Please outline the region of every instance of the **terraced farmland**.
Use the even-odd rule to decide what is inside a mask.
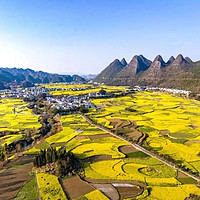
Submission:
[[[105,132],[87,123],[80,115],[76,114],[77,115],[70,115],[64,116],[60,119],[63,125],[63,130],[55,135],[51,136],[45,140],[45,145],[39,145],[35,147],[38,151],[32,150],[32,153],[38,154],[36,153],[48,144],[60,148],[64,145],[67,149],[72,151],[77,156],[81,159],[84,165],[84,173],[81,175],[83,180],[87,182],[94,188],[94,191],[89,195],[85,194],[77,198],[77,190],[75,195],[69,187],[70,179],[64,186],[64,191],[66,191],[67,196],[76,196],[76,199],[93,199],[96,197],[91,194],[95,193],[95,188],[106,194],[105,199],[110,196],[110,191],[121,199],[131,198],[130,197],[139,199],[141,195],[145,196],[146,190],[149,199],[154,198],[155,195],[166,188],[169,192],[164,198],[173,199],[174,194],[173,189],[177,188],[177,192],[185,191],[178,199],[186,198],[192,193],[199,195],[200,190],[196,185],[196,181],[182,174],[173,168],[171,168],[154,158],[152,158],[130,146],[128,142],[123,141],[110,135],[110,136]],[[131,194],[126,184],[130,184],[130,187],[135,188]],[[132,152],[131,157],[127,157],[130,152],[128,147],[131,147]],[[108,184],[110,189],[106,189]],[[72,178],[71,182],[75,182]],[[121,184],[120,186],[116,184]],[[31,152],[30,148],[29,153]]]
[[[64,199],[85,200],[108,199],[119,200],[151,199],[182,200],[196,195],[200,195],[200,190],[197,181],[178,170],[169,166],[148,154],[142,152],[130,145],[129,141],[136,143],[159,155],[168,155],[167,159],[174,159],[172,160],[196,173],[200,171],[199,145],[200,132],[200,122],[199,118],[200,112],[200,103],[194,101],[173,96],[166,94],[146,92],[138,92],[129,96],[105,99],[95,99],[91,100],[94,104],[98,106],[98,109],[90,109],[86,115],[96,123],[108,128],[116,135],[125,135],[127,142],[86,121],[79,113],[61,116],[61,131],[53,135],[49,134],[36,144],[30,147],[23,152],[24,158],[31,158],[42,150],[49,148],[50,146],[54,147],[58,150],[64,147],[80,159],[83,166],[83,170],[78,175],[70,177],[63,177],[59,179],[55,176],[48,173],[43,173],[41,169],[36,172],[36,176],[31,178],[16,195],[15,193],[15,199],[25,198],[28,188],[30,188],[30,183],[33,183],[33,193],[28,194],[36,198],[41,197],[41,199]],[[11,142],[24,136],[19,134],[3,137],[1,145]],[[24,115],[24,121],[27,115],[33,115],[27,110],[18,105],[19,114]],[[8,110],[12,115],[13,102],[8,106]],[[4,175],[5,171],[0,171],[0,177]],[[23,163],[23,166],[30,166],[30,163]],[[117,87],[112,89],[117,91]],[[18,164],[17,167],[22,168]]]
[[[147,139],[143,142],[143,146],[161,155],[169,155],[173,159],[181,163],[181,165],[196,173],[200,172],[200,159],[199,155],[200,151],[200,122],[199,118],[200,112],[200,103],[196,101],[177,97],[167,94],[148,92],[137,92],[133,96],[109,99],[94,99],[92,102],[102,108],[96,112],[92,109],[89,115],[93,120],[109,128],[114,129],[114,125],[110,122],[114,120],[131,121],[134,123],[137,130],[148,135]],[[124,126],[117,130],[126,134],[126,129]]]

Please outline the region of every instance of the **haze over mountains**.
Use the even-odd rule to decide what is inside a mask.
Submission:
[[[188,57],[184,57],[180,54],[175,58],[172,56],[166,61],[163,60],[162,56],[159,55],[152,61],[146,58],[142,55],[135,55],[127,65],[125,59],[120,60],[116,59],[98,75],[93,81],[98,82],[104,83],[112,85],[128,85],[155,86],[182,89],[194,91],[198,91],[200,88],[200,61],[194,62]]]
[[[65,75],[53,74],[41,71],[35,71],[31,69],[13,68],[0,68],[0,89],[5,89],[6,87],[6,85],[8,85],[13,82],[22,83],[23,85],[28,87],[35,83],[49,83],[54,82],[52,83],[61,82],[83,82],[86,80],[85,79],[77,75],[71,75],[73,76],[68,75]]]

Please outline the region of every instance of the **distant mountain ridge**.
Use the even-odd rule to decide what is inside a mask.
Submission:
[[[48,83],[69,82],[85,82],[85,79],[80,76],[76,75],[71,76],[69,75],[65,75],[53,74],[41,71],[35,71],[31,69],[13,68],[0,68],[0,89],[5,89],[5,85],[9,83],[15,82],[20,83],[25,82],[25,81],[32,84],[39,83]]]
[[[117,76],[119,72],[120,72],[124,69],[127,64],[126,60],[124,58],[120,61],[117,59],[116,59],[107,67],[95,78],[92,80],[99,82],[107,82],[107,80],[111,80]]]
[[[89,81],[93,79],[97,76],[99,75],[97,74],[85,74],[80,76],[82,77],[87,81]]]
[[[187,90],[196,91],[200,90],[200,61],[194,62],[188,57],[183,57],[180,53],[175,59],[172,55],[166,63],[160,55],[159,55],[152,61],[146,58],[142,55],[135,55],[125,67],[118,59],[115,60],[102,71],[97,77],[93,79],[93,82],[99,82],[108,84],[113,85],[128,85],[135,86],[133,85],[151,86],[155,86],[172,88],[183,89]]]

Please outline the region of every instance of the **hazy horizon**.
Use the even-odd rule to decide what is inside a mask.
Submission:
[[[154,1],[144,0],[139,1],[135,0],[103,0],[99,1],[95,0],[89,0],[85,1],[77,0],[71,1],[57,0],[31,0],[27,1],[23,0],[15,0],[11,1],[3,0],[0,3],[0,67],[6,67],[29,68],[36,70],[40,70],[52,73],[65,73],[78,72],[81,74],[97,74],[116,58],[120,59],[124,58],[129,62],[134,55],[141,54],[152,60],[160,53],[166,61],[171,55],[176,56],[180,53],[184,56],[188,56],[195,61],[200,60],[199,49],[200,51],[200,40],[199,36],[200,30],[200,1],[196,0],[189,1],[183,0]]]

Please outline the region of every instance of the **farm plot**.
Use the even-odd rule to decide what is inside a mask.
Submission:
[[[102,138],[90,141],[87,141],[83,142],[83,144],[76,147],[71,151],[80,158],[82,159],[96,155],[110,155],[114,158],[121,158],[126,156],[118,150],[119,146],[128,145],[128,143],[120,140],[116,138],[112,137],[105,137],[107,138]]]
[[[30,109],[27,108],[27,103],[26,103],[19,99],[2,99],[0,102],[0,117],[1,115],[0,124],[0,131],[18,131],[30,128],[34,128],[37,129],[41,127],[41,125],[38,121],[38,116],[32,114]]]
[[[110,155],[114,158],[121,158],[126,156],[117,149],[121,146],[128,145],[128,143],[120,140],[109,135],[105,132],[95,127],[91,126],[87,123],[78,115],[68,115],[62,117],[61,120],[62,124],[64,124],[62,131],[45,139],[45,142],[39,144],[25,152],[27,154],[34,154],[38,153],[42,149],[48,148],[50,144],[51,145],[59,149],[62,146],[66,146],[68,150],[72,150],[72,152],[80,158],[83,159],[94,156],[105,155]],[[83,129],[82,125],[87,125]]]
[[[173,159],[177,161],[182,161],[182,164],[194,172],[200,172],[200,159],[199,155],[200,143],[200,103],[197,101],[180,98],[167,94],[152,92],[142,92],[138,92],[133,95],[125,97],[108,99],[95,99],[91,102],[102,108],[97,110],[98,111],[91,110],[88,115],[95,121],[100,124],[115,130],[117,125],[118,130],[122,130],[119,123],[113,123],[118,119],[122,121],[133,121],[137,130],[148,135],[146,140],[143,145],[163,155],[167,154]],[[124,129],[124,134],[130,134],[129,132]],[[132,134],[136,137],[136,134]]]
[[[137,186],[130,184],[124,184],[119,183],[117,184],[111,184],[116,188],[120,195],[120,199],[126,199],[126,198],[135,196],[135,197],[141,194],[142,192],[140,187],[138,186]]]
[[[91,186],[91,185],[86,182],[82,180],[77,176],[76,176],[74,177],[73,177],[62,180],[62,184],[64,188],[64,189],[69,197],[71,199],[75,199],[85,195],[88,193],[89,193],[95,190],[95,188]]]
[[[170,189],[175,188],[179,188],[179,185],[185,185],[183,184],[191,185],[192,181],[187,177],[182,177],[173,169],[167,166],[161,162],[153,158],[149,157],[145,154],[138,151],[132,147],[126,142],[114,137],[109,137],[107,133],[92,126],[83,120],[78,114],[72,115],[62,116],[61,120],[63,127],[63,131],[47,138],[44,142],[36,146],[38,149],[50,144],[59,147],[64,144],[67,150],[70,150],[83,161],[84,169],[84,179],[93,183],[104,184],[121,183],[121,181],[125,181],[129,183],[134,182],[133,192],[130,188],[122,187],[116,187],[117,191],[124,198],[130,197],[134,198],[141,193],[141,189],[146,185],[150,192],[146,190],[144,191],[143,196],[147,193],[147,195],[154,195],[153,191],[155,187],[155,194],[157,194],[158,187],[162,189],[169,188],[170,195],[174,196]],[[109,197],[111,194],[104,193],[107,197],[99,192],[104,190],[98,185],[97,190],[89,191],[91,187],[80,180],[78,182],[74,177],[62,180],[64,189],[70,198],[87,199],[101,199]],[[152,134],[156,139],[160,138],[159,142],[164,146],[168,141],[172,143],[169,139],[160,135],[157,138],[159,131],[151,127],[141,126],[142,131],[146,130],[147,132]],[[87,187],[86,188],[85,192],[81,189],[73,190],[72,187],[74,183],[76,188],[82,185],[81,188]],[[191,190],[189,188],[186,194],[190,194]],[[138,185],[142,185],[139,190]],[[199,194],[194,189],[195,194]],[[151,141],[151,145],[155,145]],[[198,167],[198,162],[195,163]],[[125,195],[126,192],[129,196]],[[151,140],[153,141],[152,136]]]
[[[114,158],[124,157],[126,156],[117,149],[121,146],[129,144],[128,143],[120,140],[111,136],[109,138],[105,131],[103,131],[86,123],[79,115],[71,115],[67,116],[63,117],[65,118],[61,118],[62,124],[66,122],[70,122],[70,124],[68,124],[71,128],[67,127],[63,127],[63,131],[46,139],[46,142],[50,143],[50,144],[54,142],[55,143],[66,142],[66,145],[67,149],[72,150],[72,152],[80,158],[83,159],[94,156],[99,155],[110,155]],[[87,127],[82,128],[82,125],[87,125]],[[61,140],[60,136],[62,136]],[[65,126],[67,126],[67,125],[66,123]],[[83,136],[85,137],[80,137]]]
[[[87,84],[75,84],[71,85],[67,84],[50,84],[46,85],[40,85],[47,88],[57,88],[57,90],[50,91],[50,94],[55,95],[76,95],[74,96],[78,95],[82,95],[90,93],[98,92],[102,89],[107,91],[105,92],[114,92],[125,91],[126,89],[126,87],[105,86],[95,86]]]
[[[0,191],[0,199],[9,200],[14,198],[14,197],[20,189],[26,182],[29,178],[29,172],[31,171],[32,167],[32,165],[23,165],[19,167],[13,167],[0,172],[0,186],[1,184]]]
[[[63,127],[63,130],[60,132],[47,138],[46,141],[47,142],[50,144],[57,143],[67,142],[71,139],[77,135],[78,135],[78,132],[76,132],[72,129],[68,127]]]
[[[46,141],[42,141],[44,142],[38,144],[33,147],[30,148],[24,152],[25,156],[27,154],[31,154],[29,155],[34,154],[32,155],[39,153],[41,149],[42,150],[46,149],[50,147],[49,143],[46,142]]]
[[[75,199],[76,200],[109,200],[107,197],[98,190],[95,190],[79,198]]]
[[[19,191],[15,197],[14,200],[33,199],[38,199],[38,193],[37,188],[36,179],[35,175],[32,175],[30,179]]]
[[[99,190],[103,193],[108,197],[110,198],[108,199],[117,200],[119,199],[119,194],[116,188],[111,184],[92,184],[95,188]]]
[[[146,194],[146,195],[145,199],[149,200],[156,199],[168,200],[172,200],[176,199],[177,200],[181,200],[185,199],[191,195],[189,194],[193,194],[200,195],[200,191],[198,187],[195,185],[179,185],[175,187],[162,187],[156,186],[150,187],[148,188],[150,192],[149,193],[151,194]],[[137,197],[136,199],[143,199],[138,197]]]
[[[95,179],[126,180],[134,180],[145,183],[145,182],[150,185],[175,185],[179,184],[179,180],[175,179],[176,175],[176,171],[175,171],[171,168],[165,165],[160,163],[156,160],[152,158],[148,159],[135,159],[121,160],[123,159],[111,160],[103,161],[92,163],[87,163],[86,165],[85,172],[85,176],[91,178]]]
[[[5,145],[6,143],[8,145],[15,141],[17,141],[23,138],[23,135],[21,134],[14,134],[10,135],[6,135],[0,138],[0,147]]]
[[[67,200],[67,198],[59,182],[57,177],[53,175],[50,175],[46,173],[41,173],[37,172],[36,174],[38,187],[39,188],[39,192],[42,200],[46,200],[51,199],[53,200],[58,199]]]

